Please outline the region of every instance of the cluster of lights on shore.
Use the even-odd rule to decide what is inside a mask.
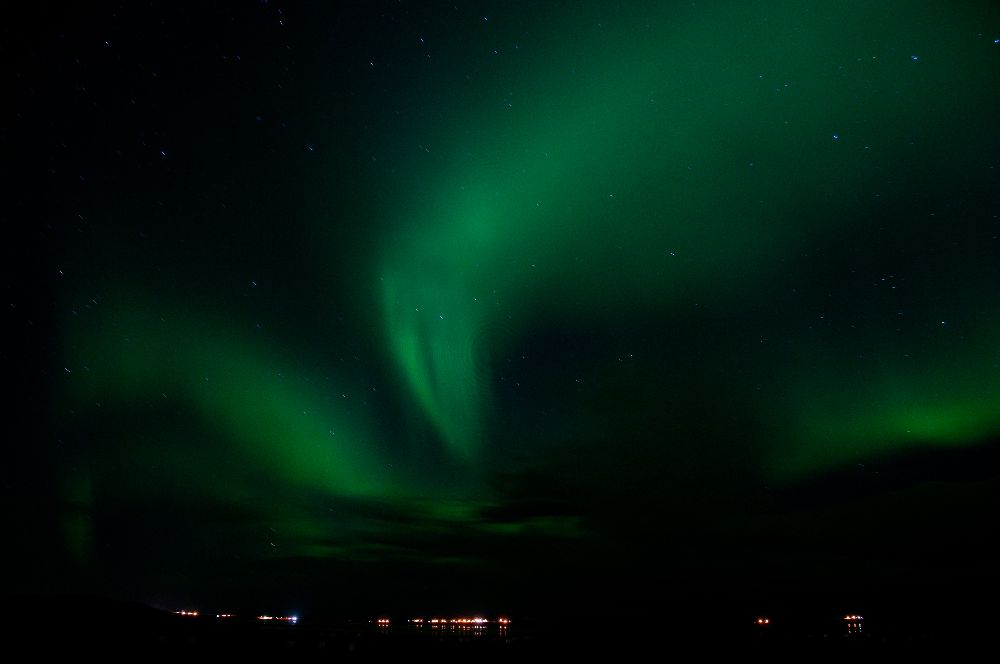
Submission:
[[[495,620],[490,620],[480,617],[461,617],[448,619],[444,618],[433,618],[429,619],[419,618],[411,618],[406,622],[413,625],[452,626],[477,627],[485,627],[491,624],[495,624],[502,628],[509,626],[511,622],[507,617],[500,617]],[[290,616],[265,615],[256,616],[256,620],[263,621],[277,621],[293,623],[298,623],[298,617],[294,615]],[[197,617],[201,614],[197,611],[180,610],[173,613],[181,616],[190,617]],[[391,620],[387,618],[378,618],[375,622],[380,627],[387,627],[391,625]],[[234,618],[236,614],[222,613],[215,614],[215,618],[220,619]]]
[[[429,619],[419,618],[407,619],[407,623],[413,625],[430,625],[436,627],[448,626],[467,627],[479,627],[484,628],[492,623],[504,629],[512,623],[507,617],[500,617],[493,621],[482,617],[461,617],[459,618],[433,618]],[[298,616],[282,616],[260,615],[255,618],[261,621],[279,621],[297,623]],[[853,623],[864,621],[863,616],[856,614],[845,615],[842,620]],[[770,626],[771,620],[767,617],[757,617],[754,622],[758,627]],[[200,615],[198,611],[179,610],[173,613],[187,617],[196,617]],[[392,624],[390,618],[379,618],[374,621],[379,627],[388,627]],[[219,619],[234,618],[234,614],[223,613],[214,615]]]
[[[476,627],[485,627],[491,624],[495,624],[502,628],[509,626],[511,622],[507,617],[500,617],[495,620],[491,620],[481,617],[461,617],[459,618],[432,618],[428,619],[420,618],[412,618],[405,621],[409,624],[414,625],[430,625],[434,627],[449,626]],[[388,627],[392,624],[390,618],[379,618],[375,621],[379,627]]]
[[[297,616],[279,616],[261,615],[257,616],[257,620],[266,621],[283,621],[287,622],[296,623],[298,620]]]
[[[411,618],[405,622],[414,625],[431,625],[435,627],[449,626],[466,627],[485,627],[489,625],[497,625],[502,628],[507,627],[510,623],[510,618],[499,618],[492,620],[477,617],[478,618]],[[285,622],[295,623],[299,621],[298,616],[273,616],[264,615],[257,616],[257,620],[275,620]],[[846,622],[860,622],[864,620],[862,616],[852,613],[843,617]],[[762,616],[754,620],[754,624],[763,627],[771,624],[771,619]],[[389,627],[393,622],[388,618],[379,618],[374,621],[379,627]],[[177,615],[195,618],[199,615],[197,611],[174,611]],[[216,613],[215,618],[234,618],[233,613]]]
[[[859,623],[864,620],[863,616],[856,614],[849,614],[844,617],[843,620],[849,622],[855,623]],[[770,625],[770,618],[764,617],[759,617],[754,621],[757,626],[766,626]]]
[[[295,623],[299,620],[297,616],[282,616],[260,615],[255,618],[261,621],[281,621]],[[180,610],[173,612],[177,615],[188,617],[197,617],[201,614],[197,611]],[[235,618],[235,614],[227,613],[214,614],[216,619],[226,619]]]

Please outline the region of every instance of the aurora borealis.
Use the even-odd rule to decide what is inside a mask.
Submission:
[[[4,478],[8,519],[24,590],[103,592],[164,606],[257,606],[277,612],[403,608],[542,611],[550,607],[626,606],[665,593],[875,592],[882,587],[939,588],[992,579],[1000,422],[1000,9],[992,2],[707,2],[283,3],[272,1],[191,9],[169,5],[41,10],[29,35],[17,39],[18,119],[30,130],[4,132],[9,154],[30,153],[10,207],[18,223],[8,254],[8,326],[19,340],[4,357],[19,386]]]

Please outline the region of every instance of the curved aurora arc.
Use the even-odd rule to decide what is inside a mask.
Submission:
[[[916,84],[906,68],[920,59],[899,53],[861,86],[844,82],[841,67],[821,78],[801,79],[795,72],[820,69],[822,60],[860,61],[835,25],[855,32],[858,40],[912,42],[925,28],[905,22],[905,10],[863,25],[848,10],[805,8],[777,2],[769,29],[753,35],[736,27],[722,36],[713,12],[675,32],[636,31],[607,37],[616,47],[612,66],[574,53],[573,76],[553,65],[518,103],[532,110],[515,122],[493,109],[484,110],[468,144],[452,151],[448,166],[429,171],[420,190],[435,192],[396,212],[405,222],[385,244],[380,273],[390,350],[414,400],[455,457],[473,462],[482,454],[493,409],[491,351],[526,331],[516,324],[553,311],[584,334],[596,311],[602,316],[671,311],[696,299],[734,307],[740,295],[768,289],[777,265],[797,256],[802,246],[864,231],[851,204],[837,203],[843,191],[875,191],[882,172],[862,159],[876,145],[883,161],[905,160],[913,106],[924,110],[920,133],[931,133],[950,120],[947,111],[962,102],[934,103],[935,89],[964,90],[955,80],[957,63],[941,64]],[[995,376],[1000,315],[980,321],[974,343],[915,368],[911,355],[900,352],[889,365],[821,385],[789,362],[781,380],[797,387],[766,408],[780,413],[767,473],[785,478],[878,455],[903,445],[974,443],[1000,430],[1000,386]],[[705,45],[721,43],[750,56],[754,70],[738,61],[722,61]],[[925,23],[953,26],[956,40],[966,18],[948,9]],[[905,100],[877,93],[877,85],[892,86]],[[822,357],[830,375],[838,376],[837,357]],[[744,121],[780,109],[767,123]],[[939,323],[931,310],[921,312],[930,328]],[[849,142],[831,127],[852,127]],[[944,381],[959,388],[944,395],[937,385]],[[740,26],[740,18],[732,15],[726,25]],[[946,58],[948,43],[937,44]]]
[[[209,430],[221,432],[247,465],[285,488],[345,501],[379,501],[437,533],[456,523],[515,533],[520,524],[483,522],[479,509],[495,505],[484,478],[497,404],[494,369],[502,350],[530,336],[537,320],[586,336],[591,325],[619,317],[639,326],[646,317],[683,319],[694,305],[716,310],[783,306],[782,267],[807,262],[805,249],[870,235],[879,190],[889,199],[919,182],[920,171],[899,167],[895,186],[886,183],[885,167],[911,159],[914,136],[927,137],[953,121],[955,107],[967,108],[971,125],[983,126],[995,109],[962,103],[980,81],[947,47],[974,31],[975,19],[945,5],[939,16],[882,13],[776,3],[766,25],[737,4],[675,19],[669,12],[623,20],[602,32],[604,41],[565,60],[558,36],[542,37],[532,69],[497,70],[496,87],[518,82],[511,106],[487,99],[468,113],[460,133],[436,123],[398,143],[433,145],[433,159],[399,158],[411,196],[382,202],[386,219],[370,262],[369,300],[380,308],[386,351],[400,377],[400,411],[418,413],[408,427],[434,435],[413,438],[437,447],[470,477],[451,482],[421,466],[389,472],[400,446],[386,439],[375,408],[340,398],[358,377],[316,370],[304,358],[259,343],[205,312],[163,307],[138,296],[108,297],[121,310],[66,327],[66,365],[73,369],[63,401],[77,412],[179,401]],[[756,415],[767,439],[760,474],[786,480],[918,445],[974,444],[1000,431],[1000,305],[965,300],[944,317],[932,298],[905,306],[907,319],[924,321],[909,332],[880,341],[881,362],[854,370],[855,349],[820,331],[811,340],[741,366],[763,375]],[[328,516],[294,513],[299,554],[354,555],[321,540],[332,529]],[[199,470],[197,483],[205,493],[231,505],[254,500],[254,473],[220,483]],[[872,66],[863,44],[894,42],[901,46]],[[552,32],[571,35],[593,20],[583,11]],[[86,502],[91,482],[75,478],[67,483],[74,502]],[[946,161],[954,145],[927,145],[926,162]],[[937,45],[916,62],[902,50],[912,43]],[[363,540],[381,525],[349,523]],[[86,540],[86,526],[75,519],[70,537]],[[266,516],[279,509],[260,501],[254,507]],[[180,454],[167,462],[186,469],[188,461]],[[552,530],[573,528],[549,515]],[[957,286],[977,277],[956,275]]]

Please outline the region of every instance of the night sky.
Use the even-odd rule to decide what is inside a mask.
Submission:
[[[170,608],[258,608],[278,613],[479,610],[534,616],[618,611],[691,597],[710,598],[949,596],[997,584],[996,516],[1000,503],[1000,7],[994,1],[400,2],[291,3],[264,0],[241,3],[45,3],[1,27],[8,96],[4,112],[4,372],[15,394],[7,399],[2,470],[7,587],[25,593],[92,593]]]

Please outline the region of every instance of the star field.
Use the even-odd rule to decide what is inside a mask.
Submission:
[[[28,162],[8,209],[18,228],[8,251],[8,325],[20,338],[4,357],[21,388],[5,483],[26,589],[94,589],[151,602],[274,600],[287,615],[309,607],[414,606],[432,596],[443,608],[530,607],[634,602],[643,565],[660,569],[651,586],[698,593],[944,582],[959,559],[972,576],[986,567],[989,533],[973,529],[997,505],[995,449],[1000,428],[1000,133],[1000,13],[992,3],[603,3],[376,3],[341,7],[271,2],[198,9],[162,5],[49,9],[15,45],[16,127],[2,139]],[[858,577],[831,571],[853,546],[867,553]]]

